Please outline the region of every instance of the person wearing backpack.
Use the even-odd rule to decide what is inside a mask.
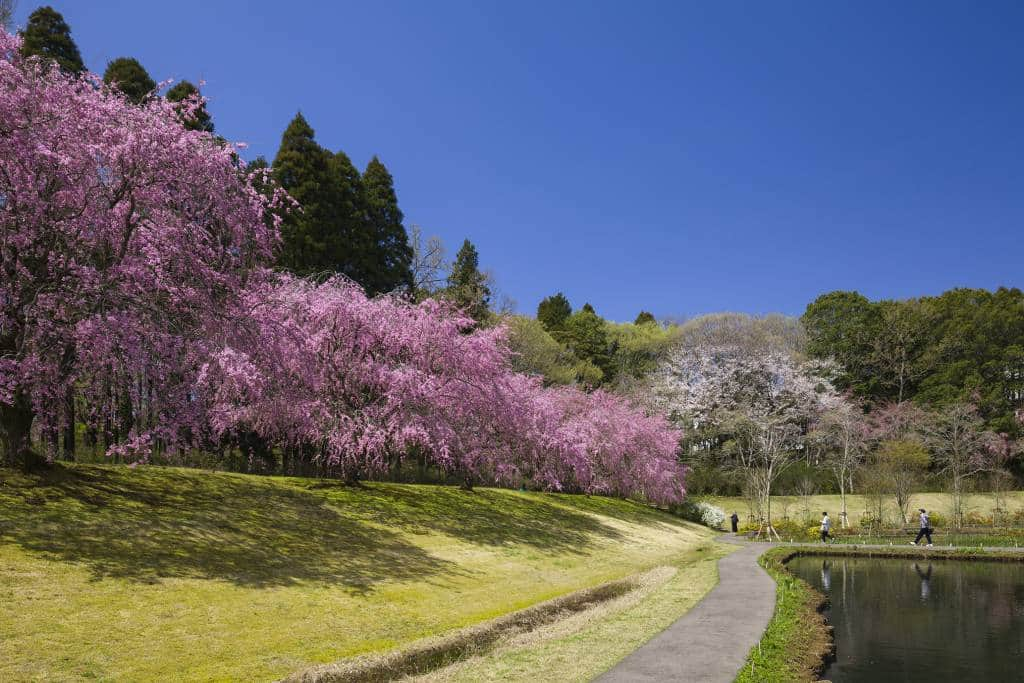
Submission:
[[[919,509],[920,517],[920,528],[916,538],[910,545],[917,545],[923,537],[927,539],[927,547],[932,547],[933,545],[931,535],[932,529],[930,526],[930,519],[925,509]]]

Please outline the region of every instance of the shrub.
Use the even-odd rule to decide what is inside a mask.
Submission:
[[[772,524],[776,532],[781,537],[785,539],[802,539],[805,534],[805,528],[801,523],[795,520],[781,519],[773,519]]]
[[[692,501],[687,499],[671,510],[676,514],[687,520],[707,526],[714,529],[722,529],[726,519],[726,513],[721,509],[709,503],[701,501]]]
[[[993,517],[987,516],[974,512],[969,512],[964,515],[964,523],[968,526],[991,526],[993,523]],[[935,525],[934,520],[931,524]]]
[[[859,522],[859,528],[868,532],[877,530],[882,527],[882,520],[876,515],[866,510],[861,516]]]

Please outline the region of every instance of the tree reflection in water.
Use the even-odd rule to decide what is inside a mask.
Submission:
[[[1024,657],[1024,563],[975,562],[955,560],[916,561],[872,558],[794,558],[788,565],[792,571],[828,596],[830,606],[826,615],[834,629],[836,659],[825,671],[822,678],[838,683],[860,682],[879,683],[926,680],[932,683],[984,680],[1022,680],[1020,663]]]

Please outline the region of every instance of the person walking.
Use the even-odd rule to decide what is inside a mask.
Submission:
[[[733,512],[730,518],[731,524],[731,529],[733,534],[738,533],[738,527],[739,517],[737,513]]]
[[[829,540],[834,538],[830,535],[831,521],[826,510],[822,518],[820,527],[821,537],[821,542],[826,544]]]
[[[931,535],[932,530],[930,526],[930,519],[925,509],[919,509],[920,517],[920,529],[915,539],[910,545],[917,545],[924,536],[927,540],[927,547],[932,547],[933,545]]]

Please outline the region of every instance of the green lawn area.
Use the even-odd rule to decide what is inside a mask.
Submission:
[[[473,624],[556,596],[657,567],[703,566],[703,591],[715,582],[698,547],[712,548],[710,531],[640,505],[606,498],[479,489],[470,493],[447,487],[381,484],[355,488],[310,479],[274,478],[159,467],[72,466],[30,476],[0,468],[0,679],[272,680],[313,664],[395,648],[417,639]]]
[[[723,543],[699,546],[679,556],[668,566],[660,567],[645,575],[638,590],[617,599],[533,632],[512,639],[495,650],[413,679],[424,683],[535,682],[539,680],[581,683],[592,680],[670,625],[691,608],[718,583],[717,560],[736,549]]]

